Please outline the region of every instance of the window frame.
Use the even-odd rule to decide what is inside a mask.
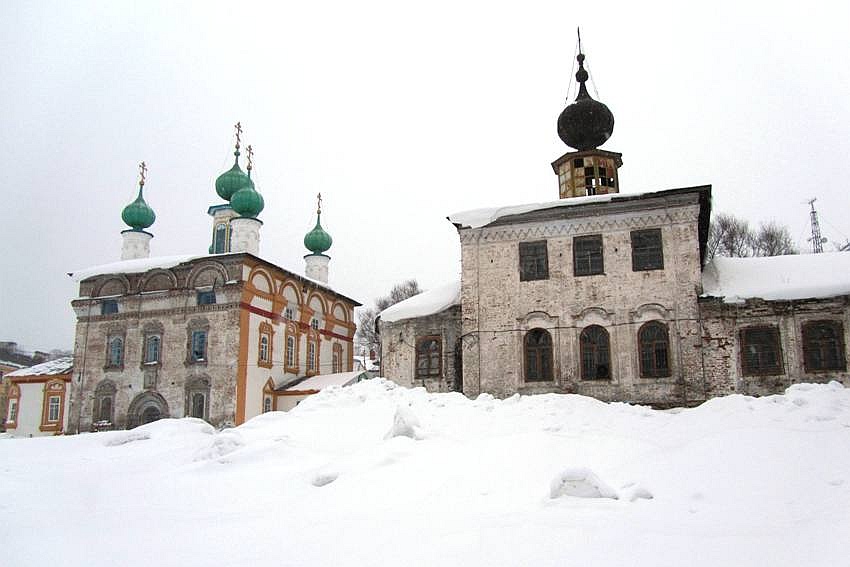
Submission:
[[[414,378],[417,380],[441,380],[443,376],[442,349],[442,335],[436,334],[434,335],[427,335],[418,337],[416,341],[415,350]],[[426,345],[433,344],[436,348],[432,350],[425,350]]]
[[[664,321],[652,320],[641,325],[637,332],[638,344],[638,357],[640,377],[648,379],[665,378],[672,376],[672,366],[669,327]],[[651,341],[645,336],[653,329],[659,329],[663,334],[663,340],[651,337]],[[658,363],[659,350],[657,345],[663,345],[664,349],[665,366],[661,367]],[[648,367],[646,354],[650,354],[652,364]]]
[[[772,325],[752,325],[740,329],[738,334],[739,342],[741,372],[743,376],[771,376],[784,374],[784,365],[780,331],[778,326]],[[766,346],[767,342],[759,340],[755,340],[754,333],[764,333],[770,335],[772,351],[768,350],[752,353],[759,358],[754,366],[752,358],[747,352],[749,347]],[[762,362],[761,358],[769,354],[775,358],[774,364],[769,366]]]
[[[580,371],[582,380],[591,381],[612,380],[611,363],[610,334],[605,328],[599,325],[590,325],[583,328],[579,336],[580,359]],[[599,333],[597,337],[603,340],[604,344],[600,344],[596,341],[591,341],[593,333]],[[604,366],[607,372],[604,376],[598,375],[598,370],[600,366]],[[594,369],[591,376],[590,368],[586,362],[591,362]]]
[[[554,367],[554,342],[551,335],[547,329],[541,328],[535,328],[527,330],[523,337],[523,378],[525,383],[532,383],[553,382],[555,374]],[[529,339],[535,336],[539,336],[546,339],[547,344],[541,344],[529,345]],[[540,377],[531,377],[532,367],[535,369],[540,368]],[[534,365],[531,364],[533,357]]]
[[[518,242],[519,276],[520,281],[528,281],[549,280],[548,248],[548,240],[535,240],[537,241]]]
[[[841,371],[846,371],[846,348],[843,322],[834,320],[813,320],[805,322],[801,325],[801,337],[804,367],[804,373],[819,373]],[[816,332],[818,328],[827,329],[835,333],[831,340],[812,337],[811,333]],[[823,362],[825,352],[829,351],[830,346],[834,349],[834,353],[829,353],[835,362],[830,365],[831,361]],[[822,362],[814,361],[812,353],[817,353]]]
[[[266,321],[262,321],[259,326],[257,360],[258,366],[265,368],[272,368],[273,364],[273,344],[274,330],[271,324]]]
[[[107,336],[106,349],[106,360],[105,369],[123,369],[124,365],[125,343],[124,335],[111,334]],[[117,357],[113,356],[115,351],[114,346],[117,340],[120,344]]]
[[[117,314],[119,313],[118,301],[114,299],[107,299],[102,301],[101,306],[101,316],[105,316]]]
[[[578,236],[573,238],[573,260],[574,276],[577,277],[597,275],[604,275],[604,243],[602,234]],[[583,249],[580,257],[579,250],[580,247],[585,247],[590,243],[598,244],[598,266],[595,266],[596,250]],[[583,262],[587,265],[585,267],[579,262]]]
[[[66,391],[66,385],[64,379],[52,379],[45,383],[43,393],[41,421],[39,431],[50,431],[57,432],[63,429],[65,399]],[[54,407],[52,400],[56,400],[55,408],[56,412],[55,416],[52,414]]]
[[[307,365],[306,372],[308,376],[310,376],[318,374],[319,359],[318,350],[318,346],[316,338],[312,337],[307,340]]]
[[[196,329],[189,329],[189,362],[194,363],[203,363],[207,362],[208,356],[208,333],[207,329]],[[203,340],[201,341],[202,347],[200,356],[197,356],[197,346],[198,342],[197,337],[203,335]]]
[[[209,305],[214,305],[217,303],[217,299],[216,294],[214,290],[196,290],[196,303],[198,306]]]
[[[143,365],[149,365],[149,366],[161,364],[162,356],[162,334],[157,332],[152,333],[147,333],[144,335],[143,348]],[[151,344],[154,340],[156,343],[156,348],[155,357],[151,358]]]
[[[632,261],[632,271],[645,271],[664,270],[664,265],[663,236],[661,228],[651,228],[647,229],[631,230],[630,234]],[[657,236],[657,245],[648,246],[641,242],[650,235]],[[657,256],[654,256],[654,252],[657,247]]]

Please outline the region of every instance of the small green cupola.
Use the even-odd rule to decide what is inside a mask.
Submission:
[[[242,217],[251,218],[256,218],[264,208],[264,200],[261,194],[256,190],[254,182],[250,177],[252,169],[253,157],[253,151],[250,145],[247,148],[248,155],[247,178],[248,183],[233,194],[230,199],[231,208]]]
[[[331,247],[333,240],[331,236],[322,227],[320,222],[321,212],[321,193],[318,194],[317,218],[315,227],[304,236],[304,246],[313,254],[324,254]]]
[[[223,173],[216,179],[215,186],[216,191],[219,196],[226,201],[230,201],[233,195],[241,189],[252,184],[250,178],[241,168],[239,164],[241,133],[242,132],[241,123],[237,122],[235,126],[236,131],[235,160],[234,164],[231,169]]]
[[[143,195],[143,188],[145,183],[147,167],[143,161],[139,166],[140,170],[140,174],[139,189],[137,198],[123,209],[122,214],[122,220],[135,231],[143,231],[154,223],[156,216],[154,211],[145,201]]]

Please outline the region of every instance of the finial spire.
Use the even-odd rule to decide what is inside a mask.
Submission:
[[[246,149],[247,151],[247,165],[246,167],[249,178],[253,167],[253,152],[252,145],[248,145]]]
[[[242,131],[241,122],[237,122],[235,126],[234,125],[236,132],[236,150],[238,153],[239,147],[240,149],[241,137]]]
[[[321,193],[318,193],[317,198],[317,215],[321,215],[321,210],[322,198]]]
[[[581,42],[580,29],[577,27],[578,45],[578,53],[576,58],[579,64],[579,68],[575,75],[577,83],[580,83],[579,90],[576,100],[584,99],[589,97],[585,84],[589,77],[588,73],[585,69],[583,63],[585,59],[585,56],[582,51]]]
[[[146,179],[146,173],[148,168],[147,167],[144,161],[142,161],[139,165],[140,179],[139,184],[140,186],[144,186]]]

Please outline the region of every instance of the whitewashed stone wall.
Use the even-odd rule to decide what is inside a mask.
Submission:
[[[697,300],[701,279],[698,226],[700,209],[698,193],[692,192],[629,201],[565,207],[504,219],[481,229],[459,229],[462,249],[462,316],[464,393],[473,397],[482,391],[505,397],[513,393],[576,392],[607,400],[620,400],[663,405],[695,402],[706,398],[699,351],[700,335]],[[637,337],[638,327],[650,320],[658,320],[668,325],[672,374],[669,378],[640,378]],[[578,333],[591,323],[603,326],[610,334],[612,378],[606,381],[582,381],[580,374]],[[548,330],[553,337],[554,382],[524,382],[523,339],[528,330],[539,327]],[[632,271],[631,230],[661,228],[664,258],[664,270]],[[603,236],[604,275],[573,276],[573,237],[594,234]],[[549,279],[523,282],[519,278],[519,242],[547,240]]]
[[[391,323],[380,320],[382,375],[406,387],[424,386],[430,392],[461,391],[461,369],[457,368],[456,347],[459,343],[460,321],[460,306],[454,306],[434,315],[398,321]],[[439,336],[441,340],[441,374],[439,378],[423,380],[416,378],[416,345],[419,338],[428,336]]]

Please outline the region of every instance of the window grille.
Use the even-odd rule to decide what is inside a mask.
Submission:
[[[663,254],[662,237],[660,229],[650,229],[646,230],[631,231],[632,257],[633,271],[643,271],[663,269],[664,265]]]
[[[667,326],[661,323],[653,321],[645,324],[640,328],[638,335],[641,377],[648,378],[667,377],[671,375],[669,356],[669,340]]]
[[[582,330],[580,337],[581,372],[583,380],[601,380],[610,379],[610,360],[609,333],[602,326],[593,325]]]
[[[533,329],[527,333],[524,340],[525,368],[525,379],[527,382],[538,381],[551,381],[553,378],[552,359],[552,340],[550,335],[545,329]]]
[[[574,237],[573,242],[574,270],[574,276],[596,275],[604,273],[603,247],[602,235],[592,235],[590,236]]]
[[[519,242],[520,281],[527,281],[548,279],[548,258],[547,241],[526,242]]]
[[[741,360],[743,375],[774,375],[782,373],[782,355],[778,327],[751,327],[740,330]]]

